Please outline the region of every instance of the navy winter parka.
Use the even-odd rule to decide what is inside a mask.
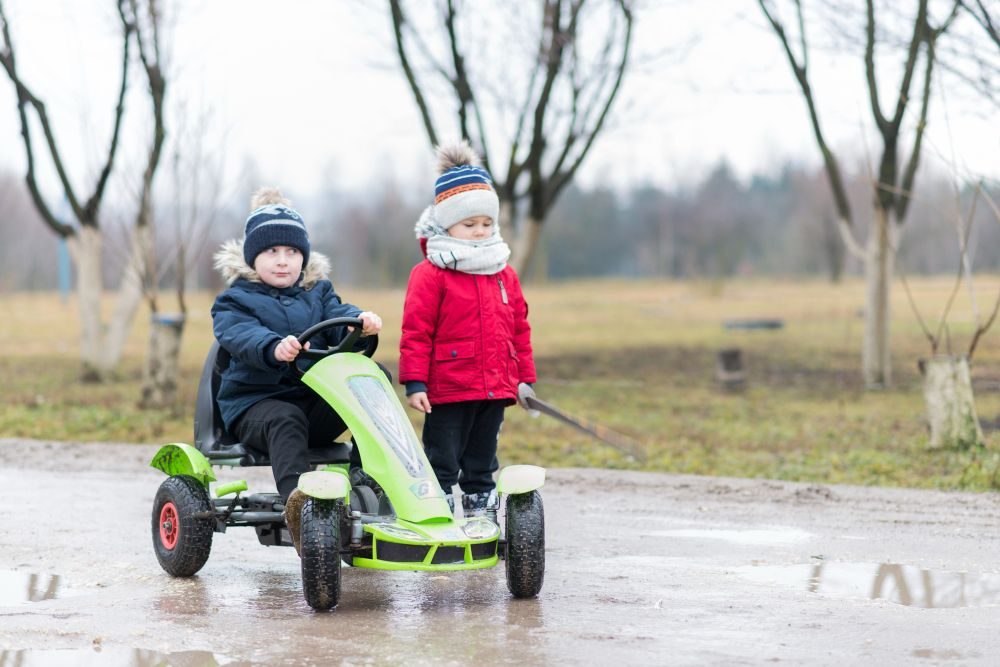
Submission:
[[[323,255],[313,252],[298,284],[280,290],[264,283],[243,258],[241,242],[229,242],[216,254],[216,266],[231,285],[216,298],[212,311],[214,334],[219,343],[232,356],[229,366],[223,370],[217,400],[227,430],[252,405],[266,398],[290,398],[304,396],[309,391],[291,371],[289,364],[278,362],[274,357],[274,348],[288,334],[298,335],[314,324],[334,317],[355,317],[362,312],[357,306],[343,303],[328,279],[329,262]],[[338,344],[346,333],[346,329],[329,331],[309,341],[312,348]]]

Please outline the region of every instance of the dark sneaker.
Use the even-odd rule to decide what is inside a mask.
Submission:
[[[485,516],[488,509],[494,501],[495,495],[495,491],[482,492],[470,494],[463,494],[462,499],[463,512],[465,517]]]
[[[307,499],[306,495],[295,488],[286,502],[284,512],[286,525],[289,531],[296,553],[301,556],[300,550],[301,542],[301,515],[302,509]]]
[[[447,503],[452,514],[454,514],[455,506],[455,500],[453,494],[449,493],[445,495],[445,499]]]

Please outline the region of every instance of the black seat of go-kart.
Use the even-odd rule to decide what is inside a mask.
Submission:
[[[228,352],[214,341],[206,359],[200,379],[196,403],[194,426],[195,447],[211,461],[238,459],[241,466],[267,466],[271,463],[266,455],[239,442],[226,430],[216,399],[222,372],[228,365],[231,358]],[[328,445],[309,449],[310,464],[315,465],[349,462],[352,444],[335,442]]]

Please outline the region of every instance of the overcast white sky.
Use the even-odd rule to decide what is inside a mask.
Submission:
[[[188,2],[174,32],[172,97],[211,114],[205,124],[213,134],[204,140],[215,150],[225,150],[232,172],[251,159],[262,181],[281,185],[287,192],[305,196],[331,181],[342,191],[362,192],[391,172],[396,181],[431,185],[429,148],[409,91],[399,71],[383,2],[223,0]],[[619,187],[646,182],[671,187],[692,182],[723,157],[743,176],[773,169],[789,158],[817,165],[819,160],[803,103],[775,37],[767,30],[754,0],[714,0],[710,2],[642,2],[637,13],[635,52],[643,60],[671,45],[693,43],[689,49],[667,53],[629,73],[610,129],[597,143],[579,177],[586,184],[608,182]],[[48,105],[70,156],[97,156],[104,150],[114,99],[120,46],[112,0],[6,0],[23,76]],[[970,171],[1000,178],[1000,114],[986,102],[971,103],[956,89],[948,88],[933,100],[928,159],[935,162],[934,152],[953,157]],[[814,82],[829,140],[853,160],[863,158],[866,143],[876,153],[860,58],[813,53]],[[0,78],[0,167],[24,171],[13,87],[5,75]]]

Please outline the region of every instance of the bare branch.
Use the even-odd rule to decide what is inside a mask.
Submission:
[[[452,85],[459,103],[459,124],[462,137],[471,140],[471,134],[469,130],[468,111],[471,108],[476,121],[477,130],[479,135],[479,151],[485,167],[488,172],[492,172],[485,128],[483,117],[470,82],[469,75],[465,65],[465,59],[459,47],[456,25],[457,12],[455,7],[454,0],[447,0],[447,10],[445,18],[445,23],[450,45],[454,75],[451,79]]]
[[[545,117],[552,91],[563,62],[563,53],[567,38],[572,38],[572,33],[562,30],[562,0],[546,0],[543,12],[542,48],[541,52],[545,62],[545,75],[539,95],[534,106],[532,138],[527,155],[522,163],[522,168],[527,170],[533,183],[544,184],[541,163],[546,147]],[[545,209],[546,194],[543,187],[532,188],[530,207],[531,215],[540,219],[539,213]],[[571,27],[575,29],[575,24],[571,20]],[[578,15],[579,3],[574,16]]]
[[[397,49],[401,64],[421,114],[427,135],[432,147],[438,145],[438,139],[429,110],[418,82],[409,61],[403,41],[403,27],[406,22],[399,0],[389,0],[392,20]]]
[[[27,161],[26,183],[36,208],[45,222],[55,233],[64,238],[72,236],[75,232],[74,228],[58,220],[48,206],[38,187],[35,175],[35,160],[26,107],[35,98],[19,78],[16,68],[16,60],[8,22],[2,2],[0,0],[0,30],[3,40],[3,49],[0,53],[0,61],[15,86],[18,99],[18,112]]]
[[[572,179],[588,153],[604,124],[619,90],[625,73],[629,58],[633,23],[633,17],[630,9],[624,0],[619,0],[618,5],[625,19],[625,33],[622,52],[615,78],[614,83],[606,99],[600,114],[592,129],[583,131],[586,141],[570,168],[561,174],[554,174],[554,186],[550,189],[548,204],[550,205],[558,194]]]
[[[901,182],[901,189],[908,194],[895,198],[897,217],[898,222],[904,220],[911,199],[909,195],[912,189],[921,154],[923,136],[925,131],[932,83],[932,73],[935,61],[935,48],[936,34],[931,34],[927,40],[927,46],[926,63],[920,113],[916,128],[913,146]]]
[[[898,132],[905,110],[910,98],[909,93],[916,62],[919,54],[921,44],[926,40],[926,36],[929,29],[927,23],[927,0],[919,0],[917,16],[914,25],[913,34],[908,48],[907,55],[895,111],[891,124],[893,129]],[[868,0],[870,4],[873,0]]]
[[[838,227],[847,247],[854,255],[863,256],[863,251],[854,236],[853,227],[853,217],[837,158],[828,145],[821,127],[817,108],[806,68],[807,56],[807,43],[804,29],[800,39],[804,52],[801,64],[792,51],[783,25],[769,9],[766,0],[758,0],[761,9],[781,43],[806,102],[814,135],[823,158],[834,201],[838,216]],[[799,25],[804,25],[801,4],[797,3]]]
[[[121,82],[115,114],[114,126],[106,162],[102,169],[95,189],[85,205],[84,219],[94,219],[103,197],[117,152],[124,113],[124,103],[128,82],[128,69],[130,58],[129,52],[132,32],[135,28],[134,24],[126,19],[124,11],[124,0],[119,0],[118,5],[119,14],[123,28],[123,46]]]
[[[1000,295],[999,293],[989,317],[982,325],[977,323],[977,327],[970,344],[967,356],[970,362],[981,338],[994,324],[1000,311]],[[978,183],[976,193],[977,199],[981,196],[986,201],[998,223],[1000,221],[1000,209],[986,190],[982,187],[982,183]],[[971,224],[971,214],[970,216],[970,226]]]
[[[447,10],[445,18],[445,24],[448,36],[454,71],[454,75],[451,82],[458,101],[459,127],[462,138],[469,139],[467,112],[472,94],[464,64],[464,59],[459,50],[455,25],[456,12],[455,11],[454,0],[447,0]]]
[[[572,104],[567,122],[568,130],[563,149],[551,170],[555,185],[550,192],[550,202],[554,200],[565,185],[571,180],[593,142],[587,140],[582,150],[578,152],[569,169],[564,170],[563,166],[580,139],[588,140],[595,137],[602,127],[608,112],[617,95],[626,66],[631,67],[631,32],[633,18],[629,7],[617,2],[620,11],[611,17],[611,24],[606,32],[607,37],[596,66],[590,76],[574,81]],[[571,64],[574,70],[578,59],[575,39]],[[617,58],[612,57],[615,47],[620,41],[622,52]],[[580,107],[580,102],[588,90],[592,91],[589,100]],[[622,30],[619,23],[623,21],[625,25]]]
[[[519,113],[511,145],[509,161],[507,171],[509,188],[513,191],[514,186],[520,175],[520,165],[517,159],[519,151],[532,96],[535,89],[539,74],[542,68],[542,58],[537,58],[529,80],[524,101]]]
[[[1000,293],[995,302],[990,316],[987,321],[977,328],[973,336],[966,356],[970,363],[977,347],[978,343],[981,338],[992,326],[995,322],[1000,308]]]
[[[996,22],[981,0],[960,0],[959,2],[962,6],[986,32],[995,45],[1000,49],[1000,18]],[[971,6],[973,1],[976,6]]]
[[[885,127],[888,123],[882,112],[879,96],[874,60],[874,52],[876,36],[874,9],[874,0],[866,0],[866,18],[865,72],[868,85],[869,99],[875,121],[881,133],[885,134]]]
[[[920,312],[914,299],[905,274],[900,264],[898,270],[899,276],[910,304],[912,310],[925,337],[930,342],[932,353],[935,353],[938,346],[938,339],[931,333],[924,320]]]

